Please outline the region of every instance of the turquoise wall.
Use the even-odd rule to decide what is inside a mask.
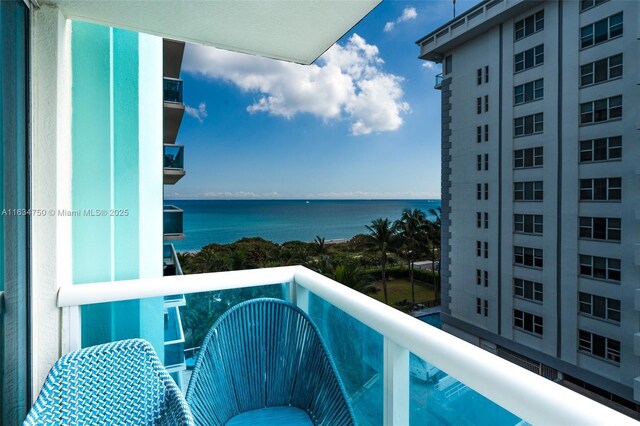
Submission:
[[[141,151],[139,114],[141,101],[139,97],[139,33],[131,32],[77,21],[72,23],[72,209],[80,215],[73,217],[72,232],[73,284],[140,278],[140,258],[148,254],[140,252],[140,224],[145,218],[141,217],[140,158],[146,154]],[[133,337],[147,338],[163,359],[163,330],[164,308],[162,298],[155,298],[82,307],[82,347]],[[100,210],[127,210],[129,214],[122,216],[90,216],[83,212]],[[162,204],[157,205],[158,214],[162,214]],[[156,173],[163,173],[160,167]],[[163,261],[159,256],[158,265]]]

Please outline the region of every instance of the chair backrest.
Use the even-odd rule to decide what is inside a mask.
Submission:
[[[87,348],[65,355],[54,364],[38,397],[24,423],[28,425],[105,425],[125,424],[152,425],[158,424],[189,425],[194,424],[189,411],[180,391],[173,380],[163,367],[151,345],[143,339],[131,339]]]
[[[204,341],[190,381],[186,397],[196,424],[209,425],[222,425],[235,415],[252,410],[275,406],[292,406],[305,410],[315,424],[336,426],[355,424],[352,408],[329,352],[316,327],[305,312],[295,306],[281,300],[264,298],[247,301],[233,307],[220,317],[212,327]]]

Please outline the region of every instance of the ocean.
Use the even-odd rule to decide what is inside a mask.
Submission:
[[[365,227],[377,218],[399,219],[403,209],[422,209],[429,219],[428,209],[440,207],[440,200],[201,200],[165,200],[165,205],[174,205],[184,210],[183,227],[187,239],[173,242],[177,251],[194,251],[212,243],[224,244],[233,242],[244,237],[260,237],[278,243],[294,240],[311,241],[317,236],[330,240],[335,239],[347,239],[357,234],[368,232]]]

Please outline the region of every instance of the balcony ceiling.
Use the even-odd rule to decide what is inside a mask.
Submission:
[[[220,48],[306,64],[310,64],[383,0],[275,0],[267,1],[245,0],[219,0],[215,1],[195,0],[135,0],[113,1],[77,0],[41,0],[40,3],[57,5],[67,18],[87,21],[151,34],[171,39],[199,43]]]

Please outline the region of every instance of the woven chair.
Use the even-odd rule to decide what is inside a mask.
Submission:
[[[191,414],[178,387],[160,362],[152,346],[142,339],[132,339],[87,348],[65,355],[54,364],[36,401],[24,422],[24,426],[41,425],[171,425],[184,426],[193,425]]]
[[[186,396],[197,425],[215,426],[264,425],[322,425],[331,426],[354,425],[355,420],[350,403],[329,352],[317,329],[307,314],[295,306],[278,299],[255,299],[236,305],[221,316],[212,327],[204,341],[190,381]]]

